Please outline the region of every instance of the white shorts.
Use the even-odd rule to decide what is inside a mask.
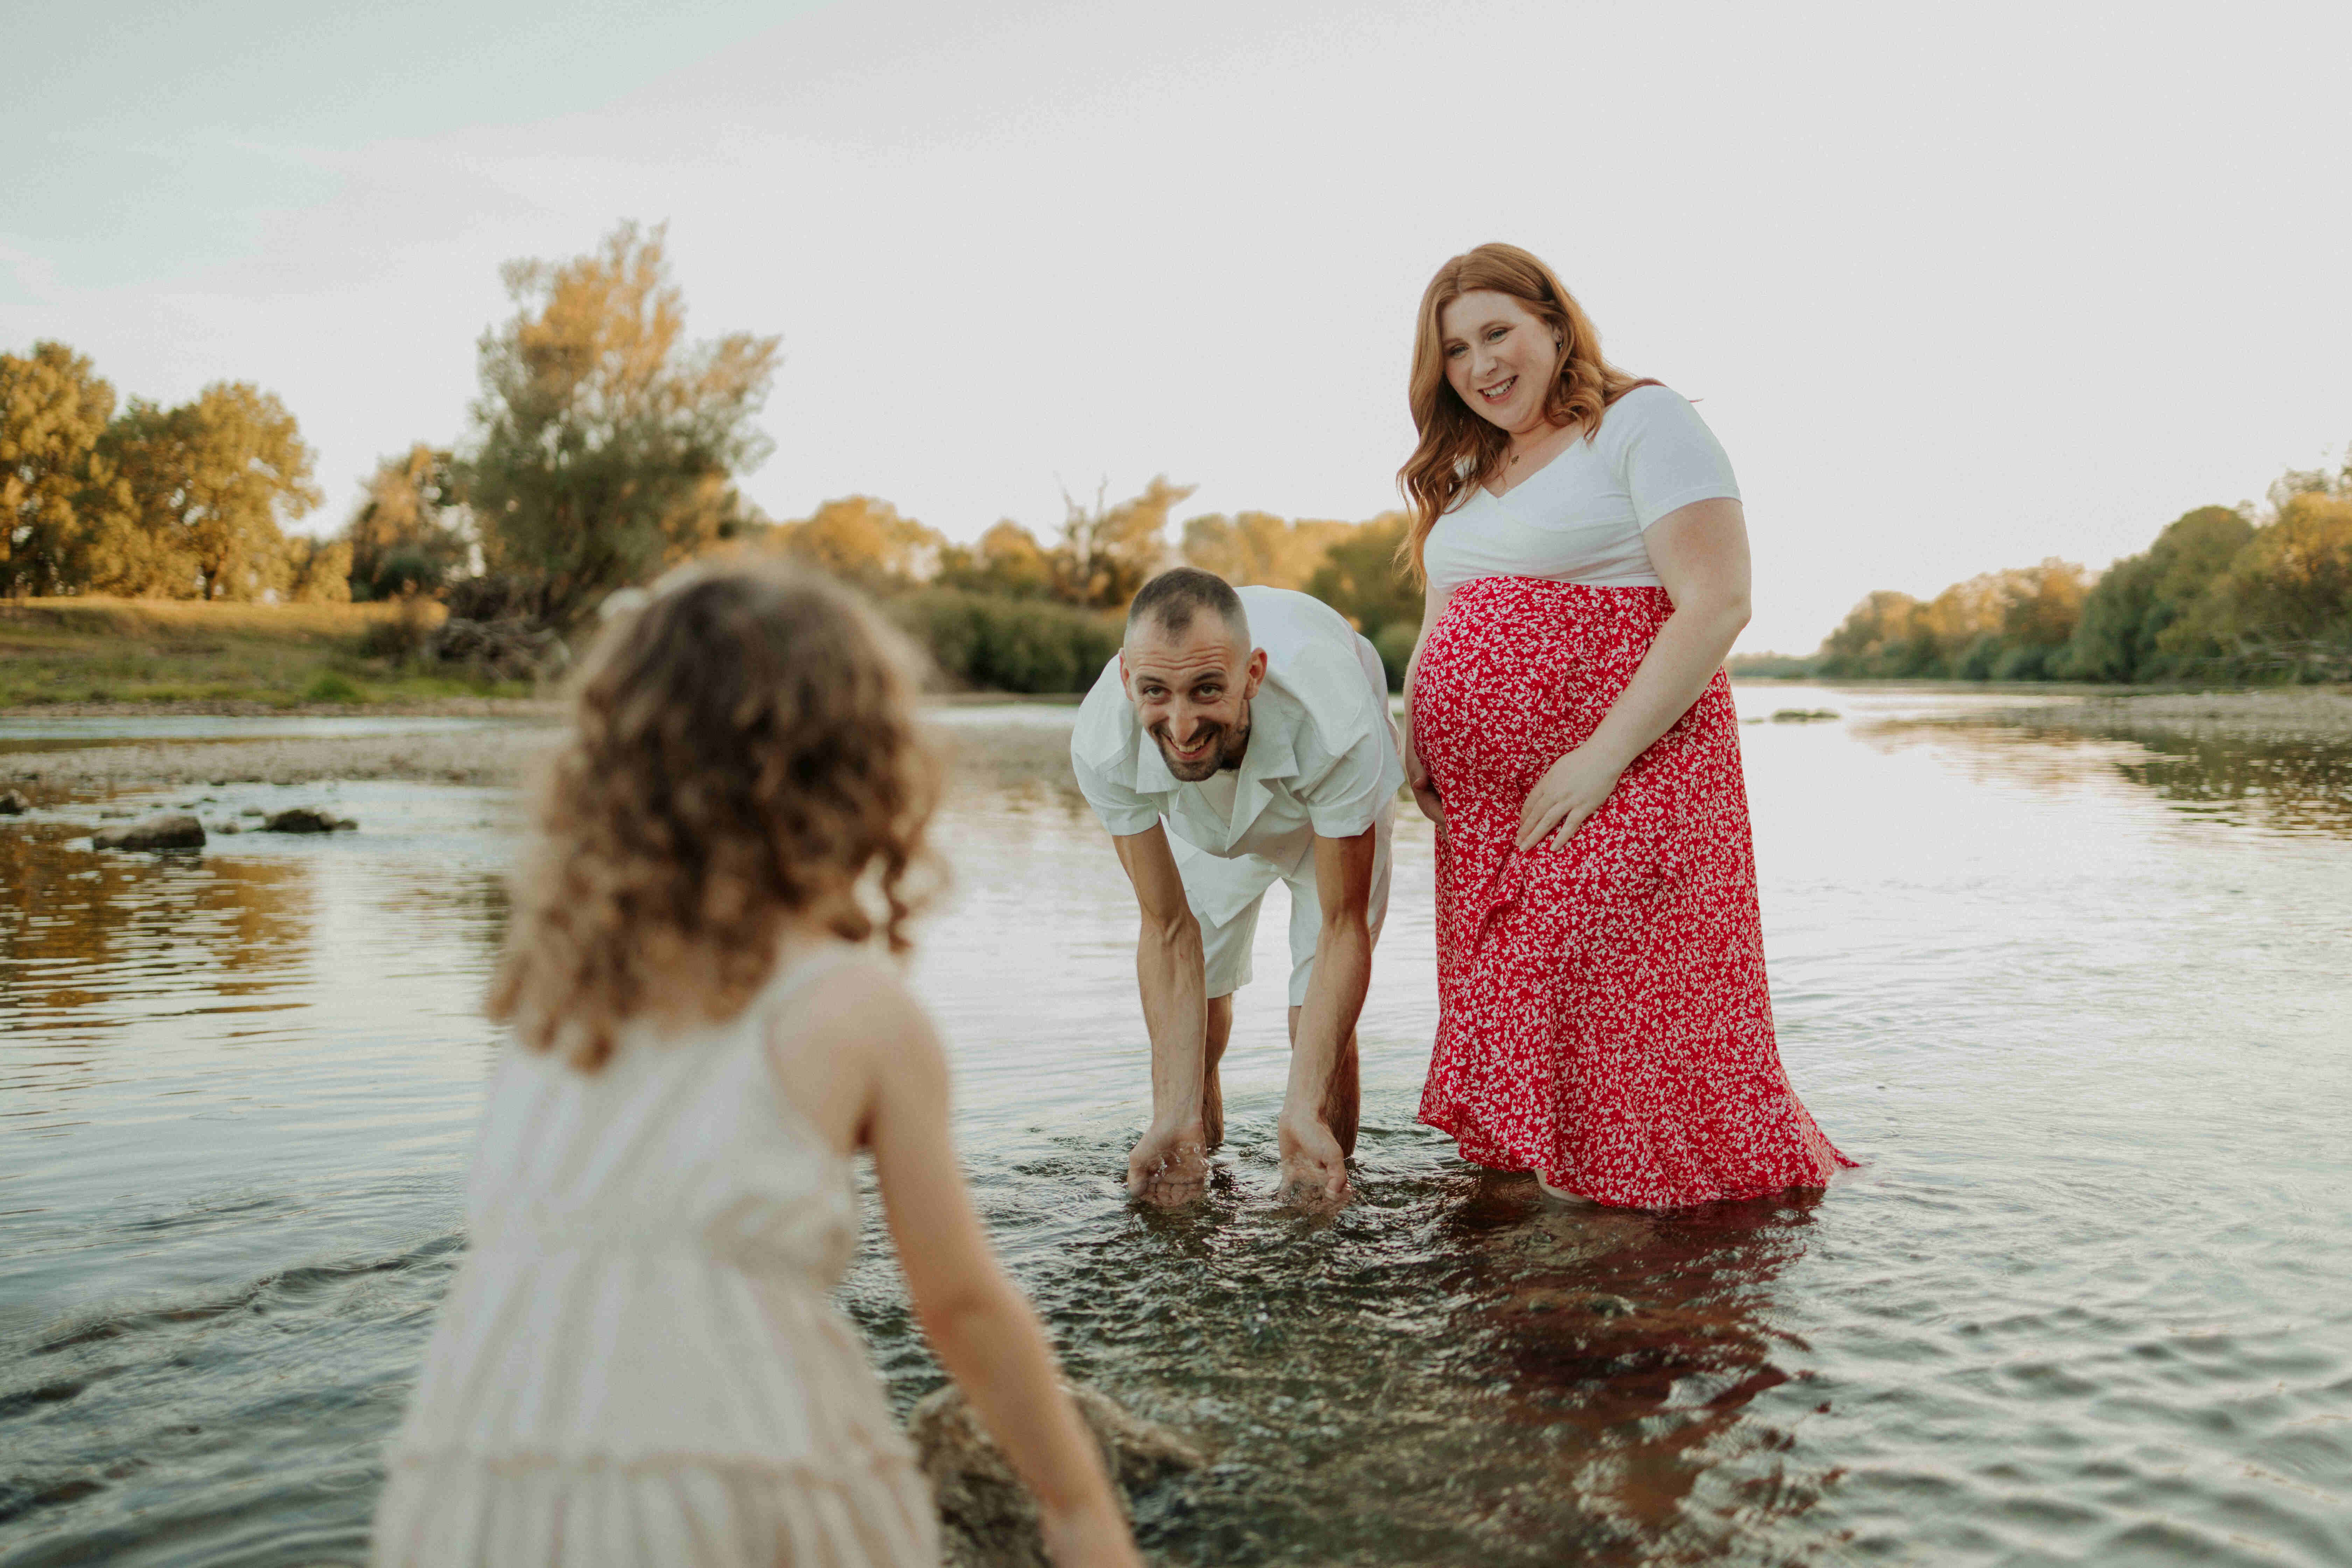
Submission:
[[[1266,892],[1276,880],[1287,885],[1290,899],[1289,945],[1292,965],[1288,991],[1289,1006],[1304,1005],[1317,950],[1322,916],[1311,850],[1294,872],[1285,874],[1267,862],[1267,885],[1230,920],[1213,924],[1187,878],[1188,901],[1202,928],[1207,997],[1230,995],[1253,979],[1252,957],[1259,914]],[[1366,917],[1372,942],[1376,944],[1383,924],[1390,892],[1394,803],[1384,803],[1373,824],[1375,855]],[[1180,876],[1195,857],[1179,854]]]

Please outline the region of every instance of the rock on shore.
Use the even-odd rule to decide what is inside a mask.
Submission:
[[[266,816],[262,831],[292,834],[331,833],[340,829],[357,829],[356,820],[337,817],[330,812],[316,807],[299,806]]]
[[[916,1405],[907,1428],[934,1493],[942,1525],[943,1563],[950,1568],[1048,1568],[1035,1505],[990,1437],[983,1432],[961,1391],[950,1384]],[[1125,1505],[1125,1492],[1174,1474],[1205,1467],[1207,1456],[1181,1434],[1129,1412],[1108,1395],[1086,1384],[1068,1386]]]
[[[162,814],[93,832],[92,848],[138,851],[203,847],[207,836],[197,817],[184,814]]]

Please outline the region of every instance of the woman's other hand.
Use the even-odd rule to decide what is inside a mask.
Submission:
[[[1404,730],[1403,765],[1407,783],[1420,809],[1427,819],[1442,826],[1444,821],[1443,804],[1425,764],[1420,757],[1408,718]]]
[[[1523,805],[1517,847],[1523,852],[1553,833],[1555,847],[1564,846],[1579,826],[1607,801],[1623,770],[1623,764],[1612,763],[1589,744],[1561,757],[1540,778]]]

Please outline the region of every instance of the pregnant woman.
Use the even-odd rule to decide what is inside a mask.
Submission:
[[[1418,319],[1409,396],[1420,442],[1399,476],[1414,509],[1406,551],[1426,586],[1425,616],[1408,676],[1407,776],[1424,812],[1440,824],[1436,861],[1440,1024],[1420,1112],[1479,1164],[1534,1172],[1547,1192],[1621,1205],[1665,1207],[1822,1185],[1844,1160],[1799,1102],[1780,1065],[1770,1012],[1735,709],[1721,663],[1748,616],[1749,559],[1742,508],[1727,457],[1688,402],[1656,382],[1633,379],[1603,361],[1591,323],[1546,265],[1517,247],[1487,244],[1445,263],[1427,288]]]

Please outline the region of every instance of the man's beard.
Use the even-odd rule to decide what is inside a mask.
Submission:
[[[1171,752],[1171,743],[1164,724],[1151,731],[1152,737],[1162,752],[1163,760],[1172,775],[1181,782],[1201,783],[1219,772],[1238,769],[1244,756],[1250,734],[1250,712],[1245,705],[1237,727],[1214,726],[1215,743],[1205,756],[1181,763]]]

